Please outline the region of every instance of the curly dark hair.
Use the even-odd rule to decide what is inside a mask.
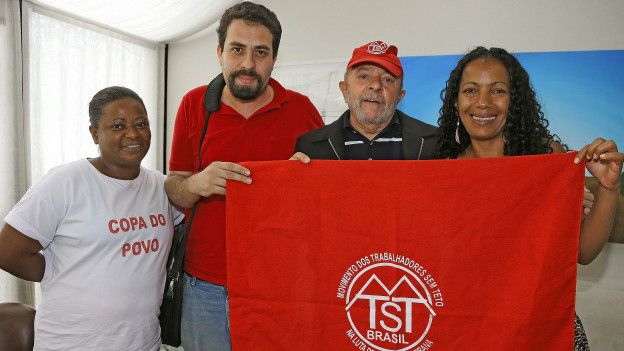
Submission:
[[[110,86],[99,91],[95,94],[89,104],[89,117],[91,126],[98,128],[99,119],[103,116],[105,107],[108,103],[126,98],[130,98],[135,100],[140,103],[145,113],[147,114],[144,102],[138,94],[129,88],[118,86]]]
[[[506,67],[510,81],[510,102],[503,131],[503,135],[506,141],[503,155],[511,156],[553,153],[551,143],[555,141],[561,144],[560,139],[555,135],[550,133],[547,128],[549,124],[545,117],[529,79],[528,74],[515,57],[504,49],[500,48],[487,48],[478,46],[460,59],[457,65],[452,71],[445,87],[440,94],[443,104],[440,111],[437,148],[440,158],[457,158],[470,144],[470,138],[460,119],[456,106],[461,78],[465,68],[472,60],[493,58],[499,61]],[[458,144],[455,137],[458,128],[460,144]],[[568,148],[562,144],[563,149]]]
[[[223,49],[224,47],[227,30],[232,21],[237,19],[241,19],[245,21],[265,26],[272,33],[272,42],[273,58],[277,57],[282,32],[281,25],[274,12],[262,5],[247,1],[245,1],[229,8],[225,11],[220,20],[217,30],[219,47]]]

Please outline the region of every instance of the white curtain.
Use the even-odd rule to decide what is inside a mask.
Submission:
[[[150,151],[143,162],[143,166],[159,169],[162,161],[158,127],[161,123],[159,116],[159,46],[148,43],[77,21],[25,3],[23,19],[25,55],[25,109],[29,133],[30,181],[35,182],[52,167],[81,158],[98,156],[98,152],[88,131],[88,104],[93,95],[102,88],[114,85],[125,86],[137,92],[144,100],[154,135]]]
[[[2,219],[21,196],[26,188],[24,153],[23,127],[21,99],[22,84],[21,79],[21,50],[19,2],[12,0],[0,0],[0,125],[0,171],[0,215]],[[0,302],[13,301],[34,304],[33,284],[20,280],[5,272],[0,270]]]
[[[127,86],[137,92],[144,100],[150,121],[152,132],[151,149],[142,164],[149,168],[163,170],[163,110],[160,103],[163,96],[163,47],[73,19],[23,2],[21,29],[19,2],[14,0],[0,0],[0,124],[0,163],[0,214],[2,219],[32,183],[37,181],[52,167],[81,158],[98,156],[98,151],[89,134],[88,104],[93,95],[102,88],[113,85]],[[0,270],[0,302],[21,302],[36,306],[40,295],[37,284],[27,283]]]

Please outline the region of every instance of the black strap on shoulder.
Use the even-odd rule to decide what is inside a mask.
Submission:
[[[209,119],[212,112],[216,112],[220,107],[220,103],[223,90],[225,86],[225,81],[222,73],[219,73],[208,85],[204,97],[204,104],[205,120],[200,138],[198,149],[198,172],[202,170],[202,164],[201,151],[204,139],[207,131]]]
[[[204,97],[204,109],[210,112],[215,112],[219,109],[222,93],[225,86],[225,82],[223,74],[221,73],[214,78],[208,85]]]
[[[202,158],[201,151],[207,130],[209,120],[211,113],[219,110],[222,92],[225,86],[225,81],[222,73],[217,76],[208,84],[204,97],[205,120],[200,138],[198,149],[198,167],[197,172],[199,172],[203,169],[202,164]],[[180,275],[182,273],[186,244],[197,207],[197,203],[192,207],[190,216],[186,221],[184,231],[178,240],[180,249],[177,250],[175,259],[170,264],[175,265]]]

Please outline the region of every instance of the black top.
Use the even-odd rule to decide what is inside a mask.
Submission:
[[[353,128],[350,122],[350,118],[343,118],[343,126],[344,146],[347,160],[400,160],[404,159],[403,153],[402,130],[397,114],[394,114],[389,124],[377,135],[371,140],[361,134]]]
[[[344,120],[349,118],[350,114],[348,110],[343,113],[339,119],[328,125],[305,134],[298,138],[295,148],[295,152],[302,152],[313,159],[344,160],[349,160],[345,147],[345,137],[344,133],[345,127]],[[402,137],[402,159],[409,160],[436,159],[436,145],[437,141],[436,134],[438,128],[413,118],[397,110],[395,116],[400,125]]]

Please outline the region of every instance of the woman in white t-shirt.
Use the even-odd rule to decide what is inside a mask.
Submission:
[[[54,168],[29,190],[4,219],[5,223],[0,233],[0,268],[22,279],[41,282],[43,297],[35,318],[35,350],[157,350],[160,345],[158,314],[164,286],[165,266],[175,223],[181,221],[181,214],[172,207],[164,191],[164,174],[140,166],[150,146],[151,133],[144,103],[136,93],[124,87],[108,87],[98,92],[89,104],[90,134],[100,150],[100,157],[79,160]]]

